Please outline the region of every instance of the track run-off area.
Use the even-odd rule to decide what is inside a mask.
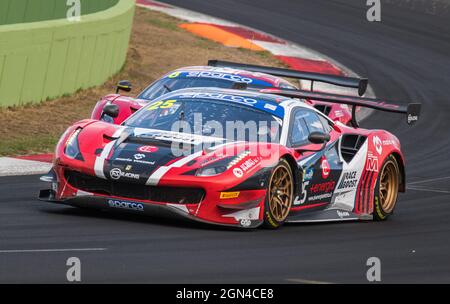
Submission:
[[[450,179],[449,146],[450,142],[448,89],[450,85],[450,27],[448,17],[388,4],[383,5],[382,22],[367,22],[365,1],[347,0],[317,1],[259,0],[165,0],[164,2],[254,28],[319,52],[360,75],[368,77],[376,96],[395,100],[423,102],[421,121],[409,128],[401,115],[374,113],[362,123],[362,127],[386,129],[400,138],[407,163],[407,193],[400,195],[395,215],[385,222],[344,223],[289,225],[274,231],[263,230],[245,231],[231,230],[193,223],[163,214],[147,217],[83,210],[43,203],[36,200],[39,190],[47,185],[39,181],[39,175],[0,177],[0,282],[66,282],[67,258],[75,256],[82,261],[82,282],[209,283],[298,283],[319,282],[342,283],[366,283],[367,258],[377,256],[382,262],[382,282],[426,283],[431,282],[450,282]]]

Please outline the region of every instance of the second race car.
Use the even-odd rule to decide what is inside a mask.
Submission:
[[[104,96],[96,105],[90,118],[117,124],[121,123],[139,109],[162,95],[179,89],[201,87],[234,88],[244,85],[249,89],[257,90],[267,88],[296,89],[298,88],[282,77],[311,81],[311,89],[314,82],[322,82],[339,86],[358,89],[358,95],[364,94],[368,84],[367,79],[363,79],[332,75],[315,73],[279,68],[267,67],[214,60],[210,60],[207,66],[200,66],[184,67],[168,73],[150,85],[135,98],[124,96],[117,94],[120,90],[130,92],[133,85],[127,81],[118,82],[116,94]],[[307,99],[304,101],[313,106],[335,121],[339,121],[345,124],[351,124],[351,109],[346,104],[336,104]]]

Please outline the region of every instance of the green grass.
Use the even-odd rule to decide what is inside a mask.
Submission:
[[[53,152],[53,148],[59,140],[59,136],[40,135],[38,136],[33,136],[23,137],[19,139],[5,140],[0,141],[0,156],[17,155],[23,155],[32,154],[38,152],[40,153],[45,152]]]
[[[175,21],[175,19],[173,20],[170,18],[147,18],[145,21],[150,24],[160,28],[166,29],[174,31],[179,31],[180,29],[178,26],[178,22]]]

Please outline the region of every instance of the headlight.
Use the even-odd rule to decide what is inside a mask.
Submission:
[[[207,167],[198,169],[196,176],[202,176],[202,177],[219,175],[227,170],[227,167],[225,166],[216,166],[212,167]]]
[[[64,153],[65,153],[67,157],[74,159],[80,160],[84,160],[79,149],[78,136],[82,129],[81,128],[77,128],[69,137],[66,142],[65,149]]]

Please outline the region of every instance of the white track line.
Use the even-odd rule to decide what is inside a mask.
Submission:
[[[108,249],[106,248],[68,248],[66,249],[29,249],[23,250],[19,249],[11,250],[0,250],[0,254],[3,253],[36,253],[57,252],[70,252],[91,251],[104,251]]]
[[[408,183],[408,185],[415,185],[417,184],[430,182],[435,181],[446,179],[450,179],[450,176],[446,176],[448,177],[443,177],[428,179],[423,180],[419,181],[413,182]]]
[[[446,194],[450,194],[450,191],[446,190],[433,189],[417,187],[408,187],[407,185],[406,189],[408,190],[421,191],[428,192],[441,193]]]
[[[286,279],[286,281],[293,282],[293,283],[308,284],[334,284],[330,282],[318,281],[314,280],[310,280],[298,278],[292,278],[290,279]]]

